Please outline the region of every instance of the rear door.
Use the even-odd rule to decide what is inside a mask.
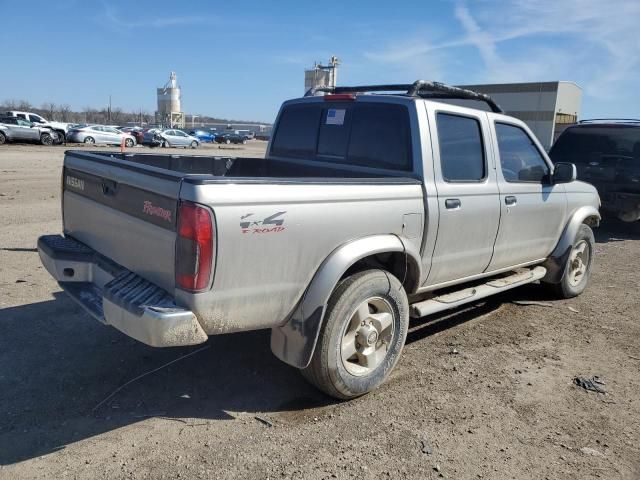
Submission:
[[[110,127],[104,127],[106,141],[111,144],[120,144],[122,140],[122,133],[117,130],[117,129]]]
[[[452,106],[446,110],[432,109],[428,106],[429,121],[432,132],[437,132],[432,137],[433,158],[439,217],[437,237],[432,259],[432,265],[427,281],[429,286],[480,274],[485,271],[491,260],[500,218],[499,196],[487,117],[485,112],[470,113],[469,109],[458,109]]]
[[[533,134],[521,125],[505,120],[495,121],[495,149],[498,153],[500,166],[498,174],[500,193],[501,216],[499,233],[496,242],[490,271],[546,258],[554,248],[564,227],[567,204],[564,184],[554,185],[550,182],[551,164],[543,153]]]
[[[13,125],[14,130],[16,133],[16,138],[24,140],[36,141],[40,139],[40,134],[39,129],[30,122],[19,118],[16,121],[16,125]]]

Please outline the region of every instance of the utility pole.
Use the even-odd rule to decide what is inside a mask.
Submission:
[[[108,124],[111,124],[111,102],[112,98],[111,97],[111,93],[109,96],[108,114]]]

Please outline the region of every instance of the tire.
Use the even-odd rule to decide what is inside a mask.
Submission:
[[[56,132],[58,135],[58,139],[56,143],[59,144],[65,144],[66,142],[66,136],[65,132],[61,131],[56,131]]]
[[[168,140],[164,140],[163,144],[162,142],[162,147],[165,148],[170,148],[171,146]]]
[[[225,139],[224,143],[225,142],[226,145],[227,143],[227,145],[231,143],[231,140],[229,139]]]
[[[247,141],[246,139],[243,139],[242,142],[243,145],[246,145]]]
[[[572,298],[582,294],[588,285],[592,270],[595,247],[595,241],[593,232],[589,226],[582,224],[577,234],[567,261],[562,279],[559,283],[549,285],[554,293],[560,298],[565,299]]]
[[[85,144],[91,144],[91,145],[95,144],[95,139],[92,137],[89,136],[85,138],[84,141]]]
[[[367,270],[355,274],[341,281],[335,289],[329,300],[324,320],[313,356],[309,365],[300,372],[312,384],[327,394],[338,399],[351,399],[368,393],[384,382],[398,361],[406,339],[409,320],[409,307],[405,290],[395,276],[383,270]]]
[[[135,144],[134,140],[129,138],[128,138],[126,139],[125,140],[125,146],[128,148],[130,148],[134,146]]]
[[[194,149],[198,148],[198,142],[194,141],[192,141],[190,146],[191,146],[192,149]]]
[[[43,133],[40,138],[40,142],[42,145],[49,146],[53,145],[54,141],[52,136],[51,135],[47,133]]]
[[[7,141],[6,135],[4,133],[0,132],[0,145],[2,145],[6,143]]]

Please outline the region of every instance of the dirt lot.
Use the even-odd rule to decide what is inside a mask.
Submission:
[[[589,290],[572,301],[555,301],[549,306],[512,304],[513,300],[551,301],[536,285],[521,289],[482,304],[412,324],[404,354],[390,381],[375,393],[347,403],[335,403],[307,385],[296,371],[275,359],[269,351],[269,331],[213,337],[203,350],[128,385],[97,409],[93,409],[121,384],[201,347],[156,350],[136,342],[86,316],[60,289],[41,266],[35,248],[38,235],[61,231],[59,192],[64,147],[33,146],[0,147],[0,474],[0,478],[321,478],[592,479],[640,479],[640,313],[638,308],[640,225],[605,224],[597,233],[597,263]],[[571,383],[576,375],[603,378],[607,394],[586,392]],[[208,148],[214,154],[261,155],[265,144],[256,143],[230,151]]]

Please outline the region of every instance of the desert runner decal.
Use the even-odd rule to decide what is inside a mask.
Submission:
[[[282,211],[273,214],[261,220],[255,218],[253,213],[248,213],[240,217],[240,226],[242,234],[257,234],[278,233],[285,230],[284,222],[285,220],[283,217],[286,211]]]
[[[172,212],[171,211],[158,206],[153,205],[152,201],[145,200],[143,203],[143,213],[148,215],[155,216],[159,217],[169,222],[173,221],[171,217]]]

